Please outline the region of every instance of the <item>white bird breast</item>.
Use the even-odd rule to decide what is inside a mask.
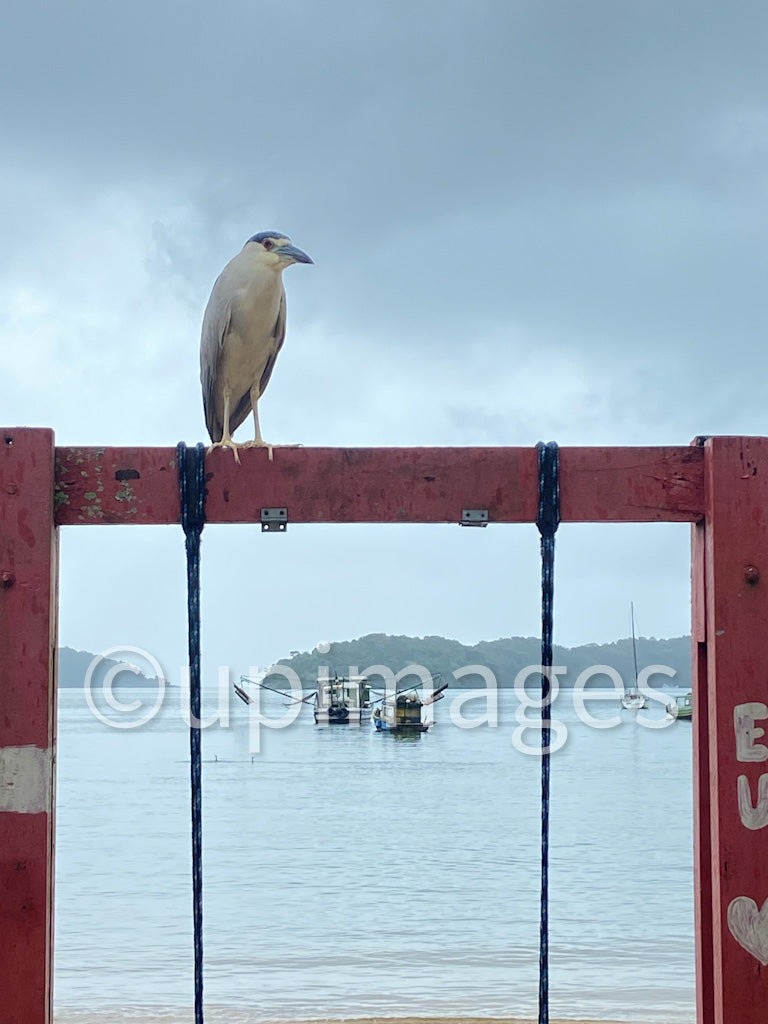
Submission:
[[[234,259],[220,276],[221,290],[228,298],[229,314],[229,327],[222,339],[222,351],[219,372],[221,386],[230,389],[233,397],[237,398],[259,382],[267,363],[278,347],[279,340],[273,336],[283,293],[283,287],[280,273],[262,266],[236,266]],[[247,261],[236,258],[241,264]]]

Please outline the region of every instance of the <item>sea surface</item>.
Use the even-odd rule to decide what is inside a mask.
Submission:
[[[481,695],[461,705],[468,691],[452,691],[434,707],[435,725],[428,733],[408,738],[376,733],[370,726],[316,728],[308,705],[286,728],[257,728],[246,706],[226,692],[220,704],[230,718],[203,731],[205,1001],[254,1013],[265,1020],[412,1015],[537,1016],[540,854],[540,758],[524,749],[540,743],[536,730],[520,730],[515,692],[503,689],[497,717]],[[691,1023],[694,1018],[691,726],[685,722],[649,729],[613,701],[591,702],[587,711],[610,729],[581,721],[569,690],[562,690],[553,708],[564,745],[552,754],[550,864],[550,1016]],[[188,729],[181,712],[180,690],[172,689],[151,722],[135,728],[116,728],[97,718],[80,690],[61,690],[59,705],[56,902],[55,1007],[90,1009],[187,1009],[193,997]],[[99,714],[124,726],[139,719],[155,698],[150,690],[120,690],[119,701],[143,703],[131,712],[96,701]],[[276,718],[292,711],[278,695],[265,694],[260,713]],[[216,711],[220,695],[206,692],[206,712]],[[663,707],[640,714],[660,725]]]

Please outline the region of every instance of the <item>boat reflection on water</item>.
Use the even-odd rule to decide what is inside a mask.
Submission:
[[[415,743],[420,741],[426,729],[400,729],[391,731],[392,741],[398,743]]]

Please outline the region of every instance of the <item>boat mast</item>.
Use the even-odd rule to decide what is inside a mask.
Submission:
[[[632,601],[630,606],[631,610],[631,632],[632,636],[633,658],[634,663],[635,691],[638,691],[638,669],[636,645],[635,629],[634,610],[633,602]]]

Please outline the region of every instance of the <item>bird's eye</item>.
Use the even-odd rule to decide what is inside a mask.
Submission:
[[[264,248],[269,251],[273,248],[274,244],[274,242],[270,239],[264,239],[263,244]]]

